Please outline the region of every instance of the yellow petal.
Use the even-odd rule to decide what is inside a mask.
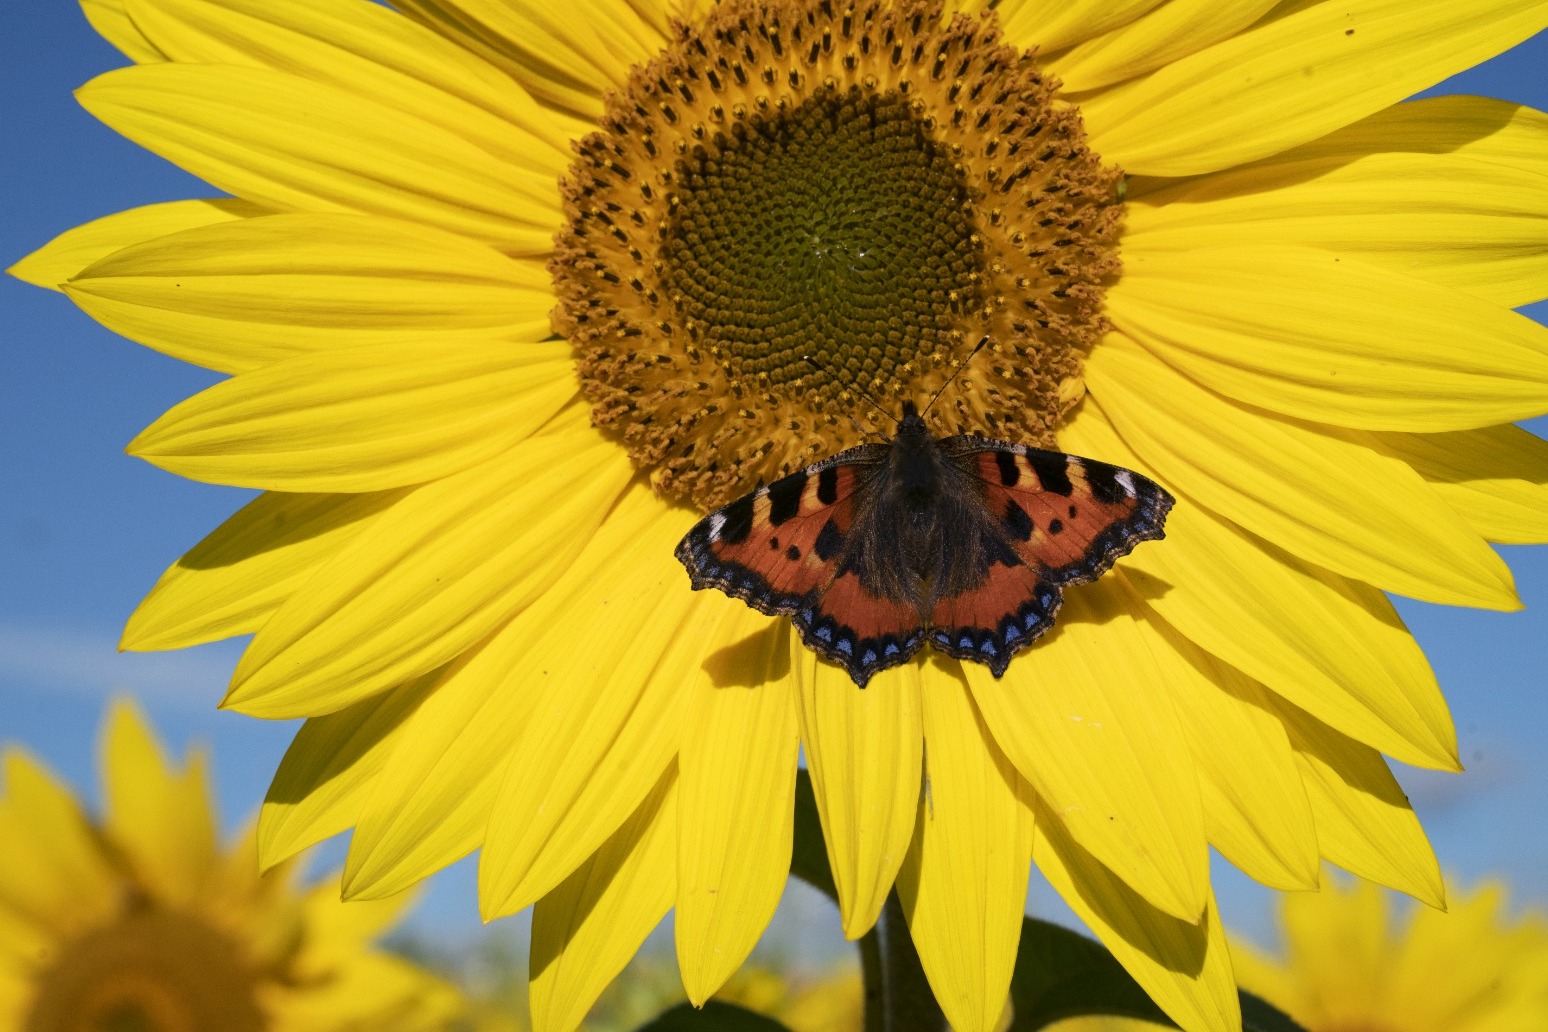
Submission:
[[[295,74],[365,95],[452,132],[511,165],[556,177],[570,164],[569,142],[525,90],[471,53],[382,5],[346,0],[130,0],[130,10],[136,24],[158,49],[181,63],[261,66]]]
[[[121,69],[101,75],[76,91],[79,101],[94,115],[125,136],[223,190],[252,202],[284,210],[356,211],[404,218],[484,241],[509,254],[538,255],[549,252],[559,207],[555,179],[509,165],[438,125],[349,90],[266,68],[165,63]]]
[[[1333,168],[1356,159],[1392,151],[1435,156],[1455,156],[1540,172],[1547,171],[1548,114],[1508,101],[1479,96],[1449,95],[1410,101],[1385,108],[1357,122],[1268,159],[1260,167],[1304,161],[1328,164]]]
[[[1413,466],[1469,526],[1489,541],[1524,545],[1548,541],[1548,443],[1519,427],[1506,425],[1442,434],[1372,434],[1376,446]]]
[[[415,714],[384,769],[377,776],[369,804],[359,814],[345,871],[346,895],[366,898],[389,895],[472,851],[485,839],[507,763],[518,753],[515,743],[526,735],[541,736],[550,729],[534,716],[556,689],[543,690],[548,676],[532,659],[532,647],[552,631],[572,641],[569,663],[585,665],[584,676],[594,682],[609,673],[613,721],[605,728],[583,728],[589,737],[575,744],[582,747],[617,729],[617,701],[638,698],[645,688],[638,668],[610,669],[606,663],[634,643],[609,631],[613,624],[574,620],[569,607],[582,592],[613,592],[611,604],[691,595],[676,589],[665,595],[659,579],[685,522],[683,513],[660,502],[647,487],[625,494],[558,584],[533,606],[492,638],[453,663]],[[629,784],[600,784],[595,809],[577,817],[596,817],[606,801],[647,790],[661,766]],[[680,729],[660,709],[639,715],[656,737],[669,731],[674,735],[660,764],[672,755]],[[619,565],[620,555],[662,555],[667,561],[644,570]],[[660,638],[635,646],[643,654],[662,647]]]
[[[239,662],[223,706],[251,714],[274,717],[313,714],[347,704],[440,666],[498,629],[554,585],[628,483],[633,471],[623,450],[588,427],[572,435],[535,437],[467,475],[447,478],[416,491],[344,547],[266,623]]]
[[[864,690],[857,688],[842,668],[820,659],[792,636],[792,664],[799,677],[802,736],[828,858],[838,893],[843,931],[848,939],[858,939],[874,925],[905,856],[913,831],[921,786],[922,738],[919,663],[911,663],[880,673]]]
[[[1200,916],[1189,922],[1158,910],[1075,842],[1051,807],[1040,803],[1035,824],[1034,862],[1056,891],[1132,975],[1153,1001],[1187,1032],[1235,1032],[1240,1029],[1239,1004],[1224,935],[1212,893],[1208,892]]]
[[[17,918],[14,928],[9,921],[1,931],[18,937],[1,948],[8,952],[35,935],[46,940],[80,931],[108,918],[119,906],[120,879],[96,832],[69,790],[58,782],[42,764],[16,747],[8,747],[0,757],[4,778],[4,794],[0,796],[0,840],[8,845],[0,851],[0,911]]]
[[[1407,798],[1378,752],[1332,729],[1287,703],[1275,702],[1302,766],[1303,777],[1317,827],[1320,852],[1326,859],[1358,875],[1398,889],[1432,906],[1444,907],[1444,887],[1438,863]]]
[[[1451,895],[1446,912],[1416,908],[1407,925],[1405,938],[1388,955],[1396,954],[1390,973],[1391,996],[1403,1002],[1406,1027],[1414,1027],[1431,1014],[1446,1028],[1530,1027],[1542,1012],[1542,960],[1548,956],[1548,939],[1540,916],[1529,914],[1519,922],[1503,911],[1504,889],[1499,883],[1485,882],[1475,893]],[[1487,986],[1494,990],[1488,1004],[1480,1005],[1481,988]]]
[[[788,621],[777,621],[728,599],[719,627],[694,628],[709,652],[694,674],[679,758],[679,814],[675,924],[677,962],[690,1000],[698,1006],[716,992],[748,956],[772,917],[788,879],[793,837],[794,791],[800,739],[793,685],[789,676]]]
[[[355,824],[368,801],[374,780],[404,736],[408,720],[438,682],[433,673],[364,700],[335,713],[309,719],[300,728],[277,769],[259,815],[257,846],[260,867],[269,869],[309,847]]]
[[[408,340],[302,355],[233,377],[172,408],[128,444],[128,453],[194,480],[286,491],[377,491],[444,478],[508,454],[576,394],[570,347],[563,343],[525,344]]]
[[[324,877],[302,900],[308,937],[305,947],[305,960],[320,967],[333,966],[398,925],[413,905],[418,892],[413,889],[392,897],[340,905],[335,877]]]
[[[1385,596],[1377,590],[1302,561],[1245,532],[1200,506],[1187,501],[1174,507],[1167,520],[1167,540],[1139,548],[1123,562],[1125,571],[1152,609],[1192,641],[1329,724],[1400,759],[1419,766],[1458,770],[1455,733],[1446,703],[1425,656]],[[1149,473],[1094,406],[1087,406],[1060,433],[1061,448]]]
[[[1115,333],[1089,356],[1084,373],[1093,395],[1126,442],[1171,484],[1238,525],[1311,562],[1380,587],[1427,601],[1508,610],[1519,608],[1508,568],[1434,493],[1409,466],[1321,428],[1244,409],[1200,387]]]
[[[1179,176],[1213,171],[1269,155],[1323,135],[1394,103],[1511,47],[1548,25],[1548,13],[1535,0],[1440,0],[1416,6],[1409,0],[1349,0],[1291,8],[1285,15],[1170,64],[1144,78],[1087,99],[1080,106],[1094,149],[1133,174]]]
[[[460,992],[448,983],[431,976],[424,968],[387,952],[355,954],[346,965],[338,965],[314,977],[291,985],[264,984],[266,1008],[289,1026],[300,1029],[391,1029],[395,1032],[427,1032],[456,1026],[466,1006]]]
[[[668,767],[629,820],[556,889],[538,902],[533,912],[530,961],[530,997],[534,1032],[569,1032],[578,1027],[593,1003],[670,909],[674,898],[678,811],[675,770]]]
[[[165,60],[165,56],[150,42],[130,18],[125,8],[125,0],[80,0],[82,10],[92,27],[105,39],[133,61],[145,63]]]
[[[1299,770],[1282,722],[1268,705],[1259,686],[1232,667],[1203,651],[1158,620],[1150,622],[1165,644],[1180,656],[1179,675],[1167,682],[1197,769],[1208,840],[1231,862],[1262,883],[1281,889],[1315,888],[1319,865],[1316,831]],[[1115,575],[1122,581],[1130,580],[1126,570]]]
[[[5,271],[26,282],[50,289],[59,289],[64,282],[116,251],[184,230],[268,214],[268,210],[236,199],[210,198],[146,205],[97,219],[65,231],[47,244],[18,261]]]
[[[480,861],[480,908],[486,919],[522,910],[562,881],[619,826],[680,747],[687,708],[705,673],[705,640],[713,641],[718,620],[738,604],[722,597],[694,594],[682,589],[682,572],[670,552],[688,524],[680,513],[670,513],[633,540],[646,559],[623,576],[591,576],[594,583],[569,591],[561,609],[547,608],[541,622],[553,628],[526,649],[523,661],[544,674],[519,688],[536,696],[533,716],[513,742]],[[628,628],[628,633],[597,639],[593,629],[602,625]]]
[[[1143,75],[1240,32],[1274,6],[1277,0],[1173,0],[1150,9],[1131,22],[1109,30],[1045,61],[1048,68],[1060,78],[1065,92],[1086,91]],[[1102,5],[1104,10],[1117,5]]]
[[[102,745],[104,827],[112,842],[124,852],[139,881],[162,902],[181,906],[195,899],[215,860],[216,836],[203,750],[193,752],[184,771],[173,771],[145,719],[131,701],[123,698],[114,703],[107,718]]]
[[[1108,293],[1108,313],[1117,328],[1196,381],[1235,400],[1302,419],[1368,429],[1432,432],[1469,428],[1534,416],[1548,410],[1548,327],[1469,295],[1325,251],[1281,246],[1208,247],[1159,253],[1144,249],[1141,236],[1135,247],[1125,246],[1125,275]],[[1548,177],[1542,177],[1540,203],[1548,207]]]
[[[1183,674],[1177,654],[1161,646],[1138,606],[1118,584],[1102,582],[1067,590],[1056,629],[1010,666],[1003,678],[995,679],[981,664],[963,664],[975,699],[996,742],[1076,840],[1155,907],[1188,921],[1197,920],[1208,894],[1207,853],[1196,770],[1166,686]]]
[[[1360,881],[1346,889],[1330,878],[1322,891],[1284,897],[1279,908],[1286,963],[1293,972],[1293,983],[1282,975],[1276,980],[1284,986],[1275,996],[1296,1000],[1295,1016],[1327,1027],[1330,1018],[1339,1024],[1351,1019],[1385,1017],[1404,1001],[1387,999],[1398,964],[1391,934],[1393,916],[1387,894],[1375,884]],[[1427,1005],[1450,973],[1423,987],[1426,1009],[1425,1024],[1434,1014]],[[1450,1023],[1432,1027],[1451,1029]],[[1254,971],[1250,958],[1246,970]]]
[[[568,112],[593,120],[602,113],[601,95],[626,83],[632,65],[643,64],[664,46],[669,38],[636,13],[632,5],[609,0],[572,0],[561,7],[544,3],[510,3],[503,0],[407,0],[397,6],[475,51],[499,54],[508,73],[536,96]]]
[[[1318,248],[1514,308],[1548,294],[1548,227],[1541,215],[1548,202],[1548,115],[1505,102],[1473,97],[1444,97],[1397,105],[1324,138],[1245,167],[1180,181],[1158,180],[1150,190],[1142,181],[1131,186],[1124,249],[1160,255],[1201,248],[1250,245],[1291,245]]]
[[[1054,51],[1125,26],[1160,4],[1163,0],[1015,0],[999,6],[998,12],[1007,40],[1022,49],[1037,48],[1045,52]]]
[[[925,666],[921,680],[926,789],[919,801],[915,837],[906,862],[898,873],[897,889],[919,957],[934,994],[952,1027],[967,1032],[989,1032],[997,1027],[1006,1003],[1021,930],[1033,844],[1033,814],[1030,790],[995,743],[973,705],[958,663],[938,660]]]
[[[270,492],[262,495],[236,513],[168,569],[129,618],[119,646],[134,652],[173,649],[255,632],[287,599],[345,546],[405,495],[405,491],[355,495],[287,494]]]
[[[254,218],[186,230],[118,251],[84,270],[64,288],[77,304],[110,329],[183,360],[223,371],[240,372],[298,355],[386,341],[419,339],[455,347],[458,341],[523,343],[547,336],[552,293],[547,273],[535,262],[513,260],[484,245],[431,228],[375,216],[313,213]]]

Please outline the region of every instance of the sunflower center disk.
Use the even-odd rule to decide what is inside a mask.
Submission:
[[[1076,112],[1059,108],[1031,58],[1000,43],[993,15],[944,19],[939,4],[859,5],[733,1],[716,6],[702,23],[680,27],[676,41],[612,97],[599,132],[584,140],[563,190],[570,221],[555,240],[556,327],[577,347],[583,385],[598,425],[615,431],[660,491],[703,510],[894,425],[857,396],[866,393],[888,407],[929,400],[985,333],[995,342],[952,385],[931,414],[936,433],[973,432],[1049,444],[1059,420],[1080,398],[1080,359],[1102,333],[1102,282],[1117,273],[1118,175],[1088,151]]]
[[[688,334],[720,361],[733,381],[790,397],[806,386],[824,402],[842,401],[843,387],[891,385],[905,379],[915,360],[952,352],[952,331],[983,306],[977,290],[985,260],[974,230],[969,194],[952,164],[897,93],[877,94],[853,86],[843,92],[826,87],[786,113],[741,122],[678,164],[679,193],[660,248],[668,284]]]
[[[201,919],[181,913],[151,909],[129,914],[115,924],[96,929],[65,945],[42,976],[22,1027],[27,1032],[203,1032],[212,1028],[230,1032],[263,1032],[268,1026],[254,996],[255,978],[231,940]]]

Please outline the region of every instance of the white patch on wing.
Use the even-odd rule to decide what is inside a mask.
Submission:
[[[709,522],[709,528],[708,532],[710,540],[715,541],[719,541],[722,529],[726,521],[726,517],[721,513],[718,512],[711,515]]]
[[[1132,478],[1130,474],[1127,470],[1118,470],[1114,475],[1114,479],[1123,487],[1129,496],[1135,496],[1137,492]]]

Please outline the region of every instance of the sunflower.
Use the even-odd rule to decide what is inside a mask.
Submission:
[[[0,835],[6,843],[0,877],[0,1026],[25,1032],[357,1032],[425,1032],[449,1028],[461,1009],[460,997],[450,984],[369,944],[400,917],[407,896],[360,905],[341,903],[332,881],[306,890],[296,884],[296,864],[287,862],[259,876],[252,825],[228,851],[219,848],[204,754],[195,752],[181,770],[170,767],[146,722],[131,703],[119,701],[107,715],[102,745],[103,815],[94,820],[42,764],[12,746],[0,758],[5,790],[0,797]]]
[[[1548,924],[1539,913],[1508,921],[1502,913],[1506,891],[1499,883],[1486,883],[1466,894],[1453,891],[1447,912],[1417,906],[1395,924],[1389,895],[1370,882],[1334,883],[1319,893],[1290,894],[1280,902],[1283,960],[1275,960],[1233,937],[1231,948],[1241,983],[1286,1011],[1312,1032],[1358,1029],[1374,1032],[1499,1032],[1548,1027]]]
[[[1033,864],[1184,1029],[1234,1029],[1239,1007],[1207,869],[1209,846],[1269,887],[1313,887],[1323,859],[1437,905],[1444,894],[1434,855],[1382,754],[1422,767],[1459,770],[1453,725],[1427,662],[1384,594],[1506,611],[1518,607],[1509,570],[1488,543],[1548,540],[1548,447],[1510,423],[1548,410],[1548,330],[1509,310],[1548,294],[1548,117],[1476,96],[1400,101],[1548,26],[1548,4],[1524,0],[938,1],[569,0],[90,0],[87,17],[137,65],[104,74],[78,92],[95,117],[230,195],[136,208],[69,231],[12,270],[67,295],[111,330],[231,378],[170,410],[130,444],[133,455],[196,479],[265,490],[168,570],[128,623],[124,647],[158,650],[251,633],[223,706],[262,718],[309,718],[279,768],[259,825],[264,864],[353,827],[343,884],[349,898],[386,897],[477,849],[484,917],[534,908],[531,983],[536,1027],[571,1029],[652,928],[673,909],[679,968],[692,1001],[710,998],[757,942],[786,884],[798,752],[810,769],[847,936],[866,933],[895,885],[932,989],[957,1028],[987,1029],[1001,1016]],[[714,592],[690,592],[673,547],[702,514],[803,464],[895,428],[860,395],[922,404],[944,388],[930,427],[1056,447],[1150,475],[1178,498],[1166,531],[1093,585],[1069,591],[1058,628],[996,678],[981,664],[928,656],[878,675],[863,692],[774,621]]]
[[[1312,1032],[1511,1032],[1548,1027],[1548,923],[1537,913],[1512,921],[1503,917],[1504,886],[1488,882],[1465,894],[1453,892],[1447,912],[1417,906],[1395,924],[1389,895],[1370,882],[1329,882],[1321,892],[1287,894],[1280,903],[1281,959],[1272,958],[1233,935],[1230,948],[1243,986],[1271,1001]],[[1142,1032],[1156,1025],[1118,1019],[1079,1019],[1057,1024],[1058,1032]]]

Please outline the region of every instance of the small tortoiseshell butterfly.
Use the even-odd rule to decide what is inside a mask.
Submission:
[[[998,678],[1013,657],[1053,626],[1064,586],[1094,581],[1141,540],[1160,538],[1173,499],[1162,487],[1137,473],[1093,460],[970,435],[935,439],[912,403],[907,401],[893,441],[856,446],[758,489],[701,520],[674,552],[687,568],[694,590],[714,586],[765,613],[790,616],[807,647],[844,666],[861,688],[876,671],[904,663],[928,641],[938,652],[987,664]]]

